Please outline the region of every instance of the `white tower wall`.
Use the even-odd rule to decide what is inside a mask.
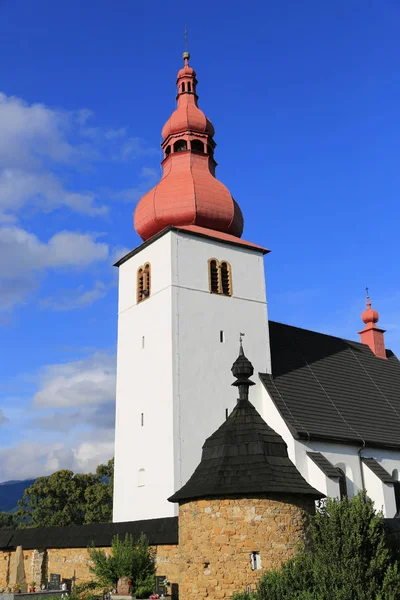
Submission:
[[[256,386],[252,387],[251,400],[262,414],[262,390],[256,372],[271,372],[263,257],[262,252],[174,230],[147,244],[120,266],[117,377],[116,441],[115,446],[114,522],[171,516],[177,513],[177,507],[166,500],[188,480],[199,462],[203,443],[224,420],[226,411],[233,409],[237,395],[230,369],[237,356],[240,332],[247,334],[244,339],[245,352],[254,365]],[[208,261],[211,257],[227,261],[231,264],[233,296],[229,297],[209,293]],[[147,262],[151,263],[151,296],[136,304],[136,269]]]

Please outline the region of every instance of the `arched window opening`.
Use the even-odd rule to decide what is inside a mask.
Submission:
[[[220,266],[221,282],[222,294],[228,296],[232,296],[231,281],[231,271],[229,263],[225,262],[221,262]]]
[[[137,302],[139,302],[143,299],[142,297],[144,286],[144,276],[143,269],[139,268],[137,272]]]
[[[168,145],[165,151],[166,156],[168,156],[171,152],[171,147],[172,146]]]
[[[209,288],[211,293],[228,296],[232,296],[232,289],[231,266],[227,261],[221,261],[221,262],[214,258],[208,260],[209,268]]]
[[[138,472],[138,487],[143,487],[145,484],[145,470],[144,468],[140,468]]]
[[[181,86],[181,90],[183,94],[185,91],[185,83],[183,82]]]
[[[151,292],[151,267],[150,263],[146,263],[144,266],[140,266],[137,271],[137,303],[141,302],[149,297]]]
[[[212,258],[209,262],[209,281],[210,289],[211,293],[219,294],[220,292],[219,279],[219,268],[217,260],[213,259]]]
[[[336,467],[336,469],[339,475],[339,490],[340,498],[341,500],[348,495],[347,487],[346,476],[344,472],[341,468]]]
[[[399,472],[397,469],[393,469],[392,476],[394,481],[393,485],[394,489],[396,508],[396,517],[400,515],[400,489]]]
[[[195,152],[199,152],[204,154],[204,143],[201,141],[196,139],[191,141],[191,150]]]
[[[179,152],[186,151],[187,149],[187,144],[186,140],[179,140],[174,143],[174,152]]]
[[[191,82],[188,82],[188,92],[191,92],[192,91],[191,86]]]

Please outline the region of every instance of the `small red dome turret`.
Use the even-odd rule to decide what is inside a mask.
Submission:
[[[374,323],[374,324],[378,322],[379,320],[379,313],[371,308],[371,303],[369,295],[367,295],[366,300],[367,309],[363,311],[361,317],[363,321],[365,324]]]
[[[367,309],[362,312],[361,317],[365,325],[364,329],[359,332],[361,340],[361,342],[369,346],[373,353],[380,358],[387,359],[384,338],[385,330],[379,328],[376,324],[379,320],[379,312],[371,308],[371,302],[367,287],[366,289],[367,293],[366,300]]]
[[[227,187],[215,178],[216,163],[214,159],[214,127],[197,105],[198,97],[196,91],[197,83],[195,70],[188,65],[189,53],[184,52],[184,66],[178,73],[177,81],[178,91],[177,99],[178,105],[162,130],[163,141],[161,145],[164,151],[163,174],[160,182],[139,201],[134,214],[134,225],[137,232],[145,241],[166,227],[172,225],[178,226],[195,225],[240,237],[243,230],[243,218],[240,208],[231,195]]]

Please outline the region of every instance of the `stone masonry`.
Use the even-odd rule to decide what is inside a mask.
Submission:
[[[50,573],[58,574],[63,578],[71,579],[75,575],[77,584],[94,579],[89,569],[91,562],[86,548],[74,548],[52,549],[46,549],[24,550],[25,575],[28,585],[35,580],[37,589],[43,581],[48,579]],[[179,547],[175,545],[163,545],[153,547],[156,553],[156,570],[158,575],[164,575],[172,582],[179,583]],[[8,585],[10,567],[16,552],[0,551],[0,588],[5,589]],[[105,551],[110,552],[112,548],[106,547]]]
[[[305,529],[308,513],[313,511],[314,503],[312,499],[296,500],[296,506],[291,499],[278,501],[261,497],[253,499],[240,498],[234,499],[215,499],[191,501],[180,505],[179,522],[179,544],[181,552],[180,569],[180,597],[186,600],[195,600],[207,598],[210,600],[230,598],[233,592],[244,590],[248,585],[254,590],[263,570],[277,567],[295,555],[298,544],[304,540]],[[252,570],[250,557],[252,552],[260,552],[261,570]]]

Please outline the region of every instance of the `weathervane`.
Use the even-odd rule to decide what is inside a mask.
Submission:
[[[188,31],[186,26],[185,24],[184,35],[184,51],[187,52],[188,50]]]

